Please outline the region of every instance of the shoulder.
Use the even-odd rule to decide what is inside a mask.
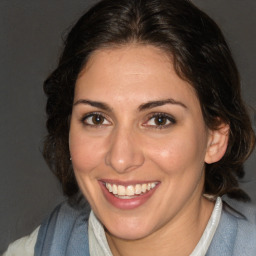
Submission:
[[[240,255],[247,256],[256,255],[256,207],[249,203],[244,203],[224,197],[223,200],[223,208],[220,221],[218,227],[214,236],[207,255],[240,256]],[[221,254],[214,254],[217,252]]]
[[[86,201],[83,196],[78,195],[64,202],[57,206],[54,210],[45,220],[41,225],[35,247],[35,255],[80,255],[78,252],[79,251],[84,253],[89,251],[88,237],[88,221],[90,213],[90,206]],[[74,254],[73,251],[75,247],[76,253]],[[88,253],[83,255],[90,255]]]
[[[70,238],[71,245],[75,244],[75,242],[82,241],[87,243],[87,237],[86,228],[90,212],[90,208],[88,204],[83,197],[78,195],[61,203],[54,209],[37,229],[35,229],[31,235],[21,238],[10,244],[6,252],[1,256],[33,256],[36,251],[36,255],[41,255],[40,253],[53,249],[48,246],[51,244],[54,246],[59,243],[65,244]],[[64,255],[61,250],[58,255]],[[53,243],[47,243],[50,241],[55,241],[54,245]],[[65,250],[64,245],[61,249]],[[49,253],[44,255],[50,255]]]
[[[223,198],[224,206],[224,211],[225,211],[232,215],[236,217],[244,223],[253,224],[251,225],[256,225],[256,205],[254,205],[250,203],[246,203],[235,200],[225,197]]]
[[[74,226],[81,226],[87,224],[90,212],[90,207],[82,195],[77,195],[63,202],[56,207],[42,223],[39,232],[39,239],[48,236],[53,236],[59,232],[62,233],[67,232],[71,232]]]
[[[38,227],[29,235],[24,237],[17,240],[11,244],[9,246],[7,250],[2,256],[21,256],[19,255],[28,256],[33,256],[34,254],[34,249],[36,242],[39,230],[40,227]]]
[[[250,248],[253,250],[254,254],[249,254],[252,255],[256,255],[256,209],[255,205],[248,203],[239,202],[235,200],[231,200],[227,199],[224,204],[224,213],[228,215],[231,218],[235,218],[236,222],[236,230],[237,230],[236,234],[235,247],[237,249],[242,248],[246,250],[245,248]]]

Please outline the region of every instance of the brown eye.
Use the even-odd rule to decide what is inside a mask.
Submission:
[[[158,116],[154,118],[154,121],[157,126],[159,126],[166,125],[168,120],[167,117],[163,116]]]
[[[145,124],[144,122],[144,126],[146,126],[154,128],[167,128],[172,125],[176,123],[176,121],[171,115],[163,113],[156,113],[151,116]]]
[[[83,119],[82,117],[82,121],[85,125],[90,126],[106,126],[111,125],[111,122],[106,119],[102,114],[94,113],[93,113],[86,115]]]
[[[103,116],[99,115],[95,115],[93,116],[92,117],[92,123],[95,125],[99,125],[103,124],[105,118]]]

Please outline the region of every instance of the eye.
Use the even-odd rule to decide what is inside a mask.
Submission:
[[[107,120],[107,119],[103,114],[99,113],[91,113],[83,117],[81,121],[86,125],[89,126],[104,126],[102,125],[106,126],[111,125],[111,122]]]
[[[158,128],[166,128],[170,126],[171,125],[176,123],[176,120],[171,116],[167,114],[163,113],[156,113],[150,116],[150,118],[142,125],[146,126]]]

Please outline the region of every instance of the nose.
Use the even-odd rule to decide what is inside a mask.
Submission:
[[[139,144],[137,139],[136,141],[136,136],[133,135],[131,131],[127,130],[122,130],[120,129],[112,132],[111,140],[108,151],[105,158],[106,165],[111,166],[116,172],[120,174],[128,172],[133,170],[143,165],[144,161],[144,156],[143,151]]]

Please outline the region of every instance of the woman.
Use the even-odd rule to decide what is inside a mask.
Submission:
[[[36,255],[182,255],[256,255],[256,238],[255,209],[235,201],[248,201],[248,196],[239,188],[238,179],[244,175],[242,165],[253,150],[255,138],[241,95],[238,72],[228,47],[219,28],[209,17],[186,0],[104,0],[97,4],[80,19],[68,35],[58,67],[45,82],[44,88],[47,95],[48,133],[44,149],[45,159],[63,185],[63,191],[70,199],[56,208],[29,240]],[[224,194],[236,200],[225,202],[221,198]]]

